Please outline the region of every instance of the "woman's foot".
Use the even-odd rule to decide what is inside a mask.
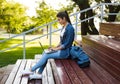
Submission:
[[[42,74],[38,74],[34,73],[34,74],[29,75],[29,78],[30,80],[35,79],[42,79]]]
[[[21,72],[23,76],[26,75],[34,74],[33,73],[31,70],[27,69],[25,70],[24,70]]]

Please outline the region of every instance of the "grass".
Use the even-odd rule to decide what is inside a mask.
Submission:
[[[18,46],[20,47],[17,47],[8,51],[0,53],[0,67],[7,66],[5,65],[12,64],[16,64],[14,63],[18,60],[16,59],[22,59],[23,57],[23,50],[22,46]],[[35,54],[41,54],[42,53],[42,49],[40,47],[38,43],[38,41],[34,41],[29,43],[26,45],[26,58],[29,59],[33,59]],[[0,50],[2,50],[6,48],[10,48],[9,47],[14,45],[17,44],[22,43],[22,40],[18,39],[13,39],[4,43],[0,44]],[[5,38],[0,38],[0,40],[4,39]],[[47,46],[44,46],[45,49]]]

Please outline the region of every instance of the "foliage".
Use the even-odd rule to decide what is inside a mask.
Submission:
[[[71,1],[70,1],[68,5],[64,6],[66,5],[60,4],[61,8],[58,10],[56,11],[62,11],[67,10],[67,11],[69,14],[75,12],[77,12],[79,9],[76,4]],[[69,0],[67,0],[67,1],[68,1]]]
[[[85,8],[90,8],[91,4],[92,6],[94,2],[95,5],[95,1],[96,1],[96,4],[103,3],[119,3],[120,1],[120,0],[76,0],[72,0],[77,6],[78,4],[79,9],[82,10],[87,9]],[[81,28],[81,33],[82,35],[93,34],[98,34],[98,32],[96,28],[95,27],[94,23],[94,19],[89,20],[84,22],[81,22],[81,26],[80,30]],[[104,9],[104,12],[109,13],[118,13],[120,10],[120,5],[116,6],[105,6],[106,9]],[[88,11],[84,12],[86,13],[82,13],[80,14],[80,18],[81,20],[94,16],[94,14],[97,12],[93,9],[92,9]],[[109,15],[106,17],[104,17],[106,21],[110,22],[114,22],[116,20],[120,20],[116,18],[118,17],[119,19],[119,16],[113,15]],[[100,10],[99,7],[98,9]]]
[[[36,9],[37,16],[32,18],[32,19],[35,23],[35,26],[39,26],[45,24],[46,24],[54,20],[56,20],[56,12],[53,8],[49,6],[43,1],[40,3],[38,3],[39,5]],[[56,25],[57,24],[53,25],[56,26]]]
[[[107,5],[109,6],[105,6],[104,12],[107,13],[118,13],[120,10],[120,5]],[[109,21],[107,22],[112,22],[120,20],[118,19],[120,18],[116,16],[118,15],[107,15],[109,16],[104,16],[104,20]],[[97,4],[98,3],[120,3],[120,0],[95,0]]]
[[[4,0],[0,1],[0,6],[1,4],[0,9],[0,27],[1,27],[7,30],[8,33],[21,33],[25,27],[27,23],[28,18],[25,14],[26,8],[22,5],[18,3],[16,3],[12,1],[7,1]]]

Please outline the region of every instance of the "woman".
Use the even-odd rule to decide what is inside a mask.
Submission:
[[[41,75],[43,71],[45,66],[46,66],[47,60],[51,58],[56,59],[65,59],[69,57],[70,53],[69,54],[70,48],[72,45],[74,38],[74,29],[72,25],[71,24],[70,18],[69,17],[67,11],[63,11],[65,12],[59,12],[57,15],[58,22],[63,26],[63,27],[60,34],[60,42],[58,46],[56,47],[51,48],[49,49],[57,51],[52,53],[46,54],[48,53],[43,52],[41,59],[31,68],[32,73],[33,72],[37,69],[39,68],[38,73],[40,74],[34,74],[30,75],[30,79],[34,79],[41,78]]]

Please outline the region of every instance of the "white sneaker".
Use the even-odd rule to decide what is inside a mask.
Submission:
[[[35,79],[42,79],[42,74],[38,74],[34,73],[35,74],[29,75],[29,78],[30,80]]]
[[[29,70],[24,70],[20,73],[22,73],[22,75],[28,75],[33,74],[33,72]]]

